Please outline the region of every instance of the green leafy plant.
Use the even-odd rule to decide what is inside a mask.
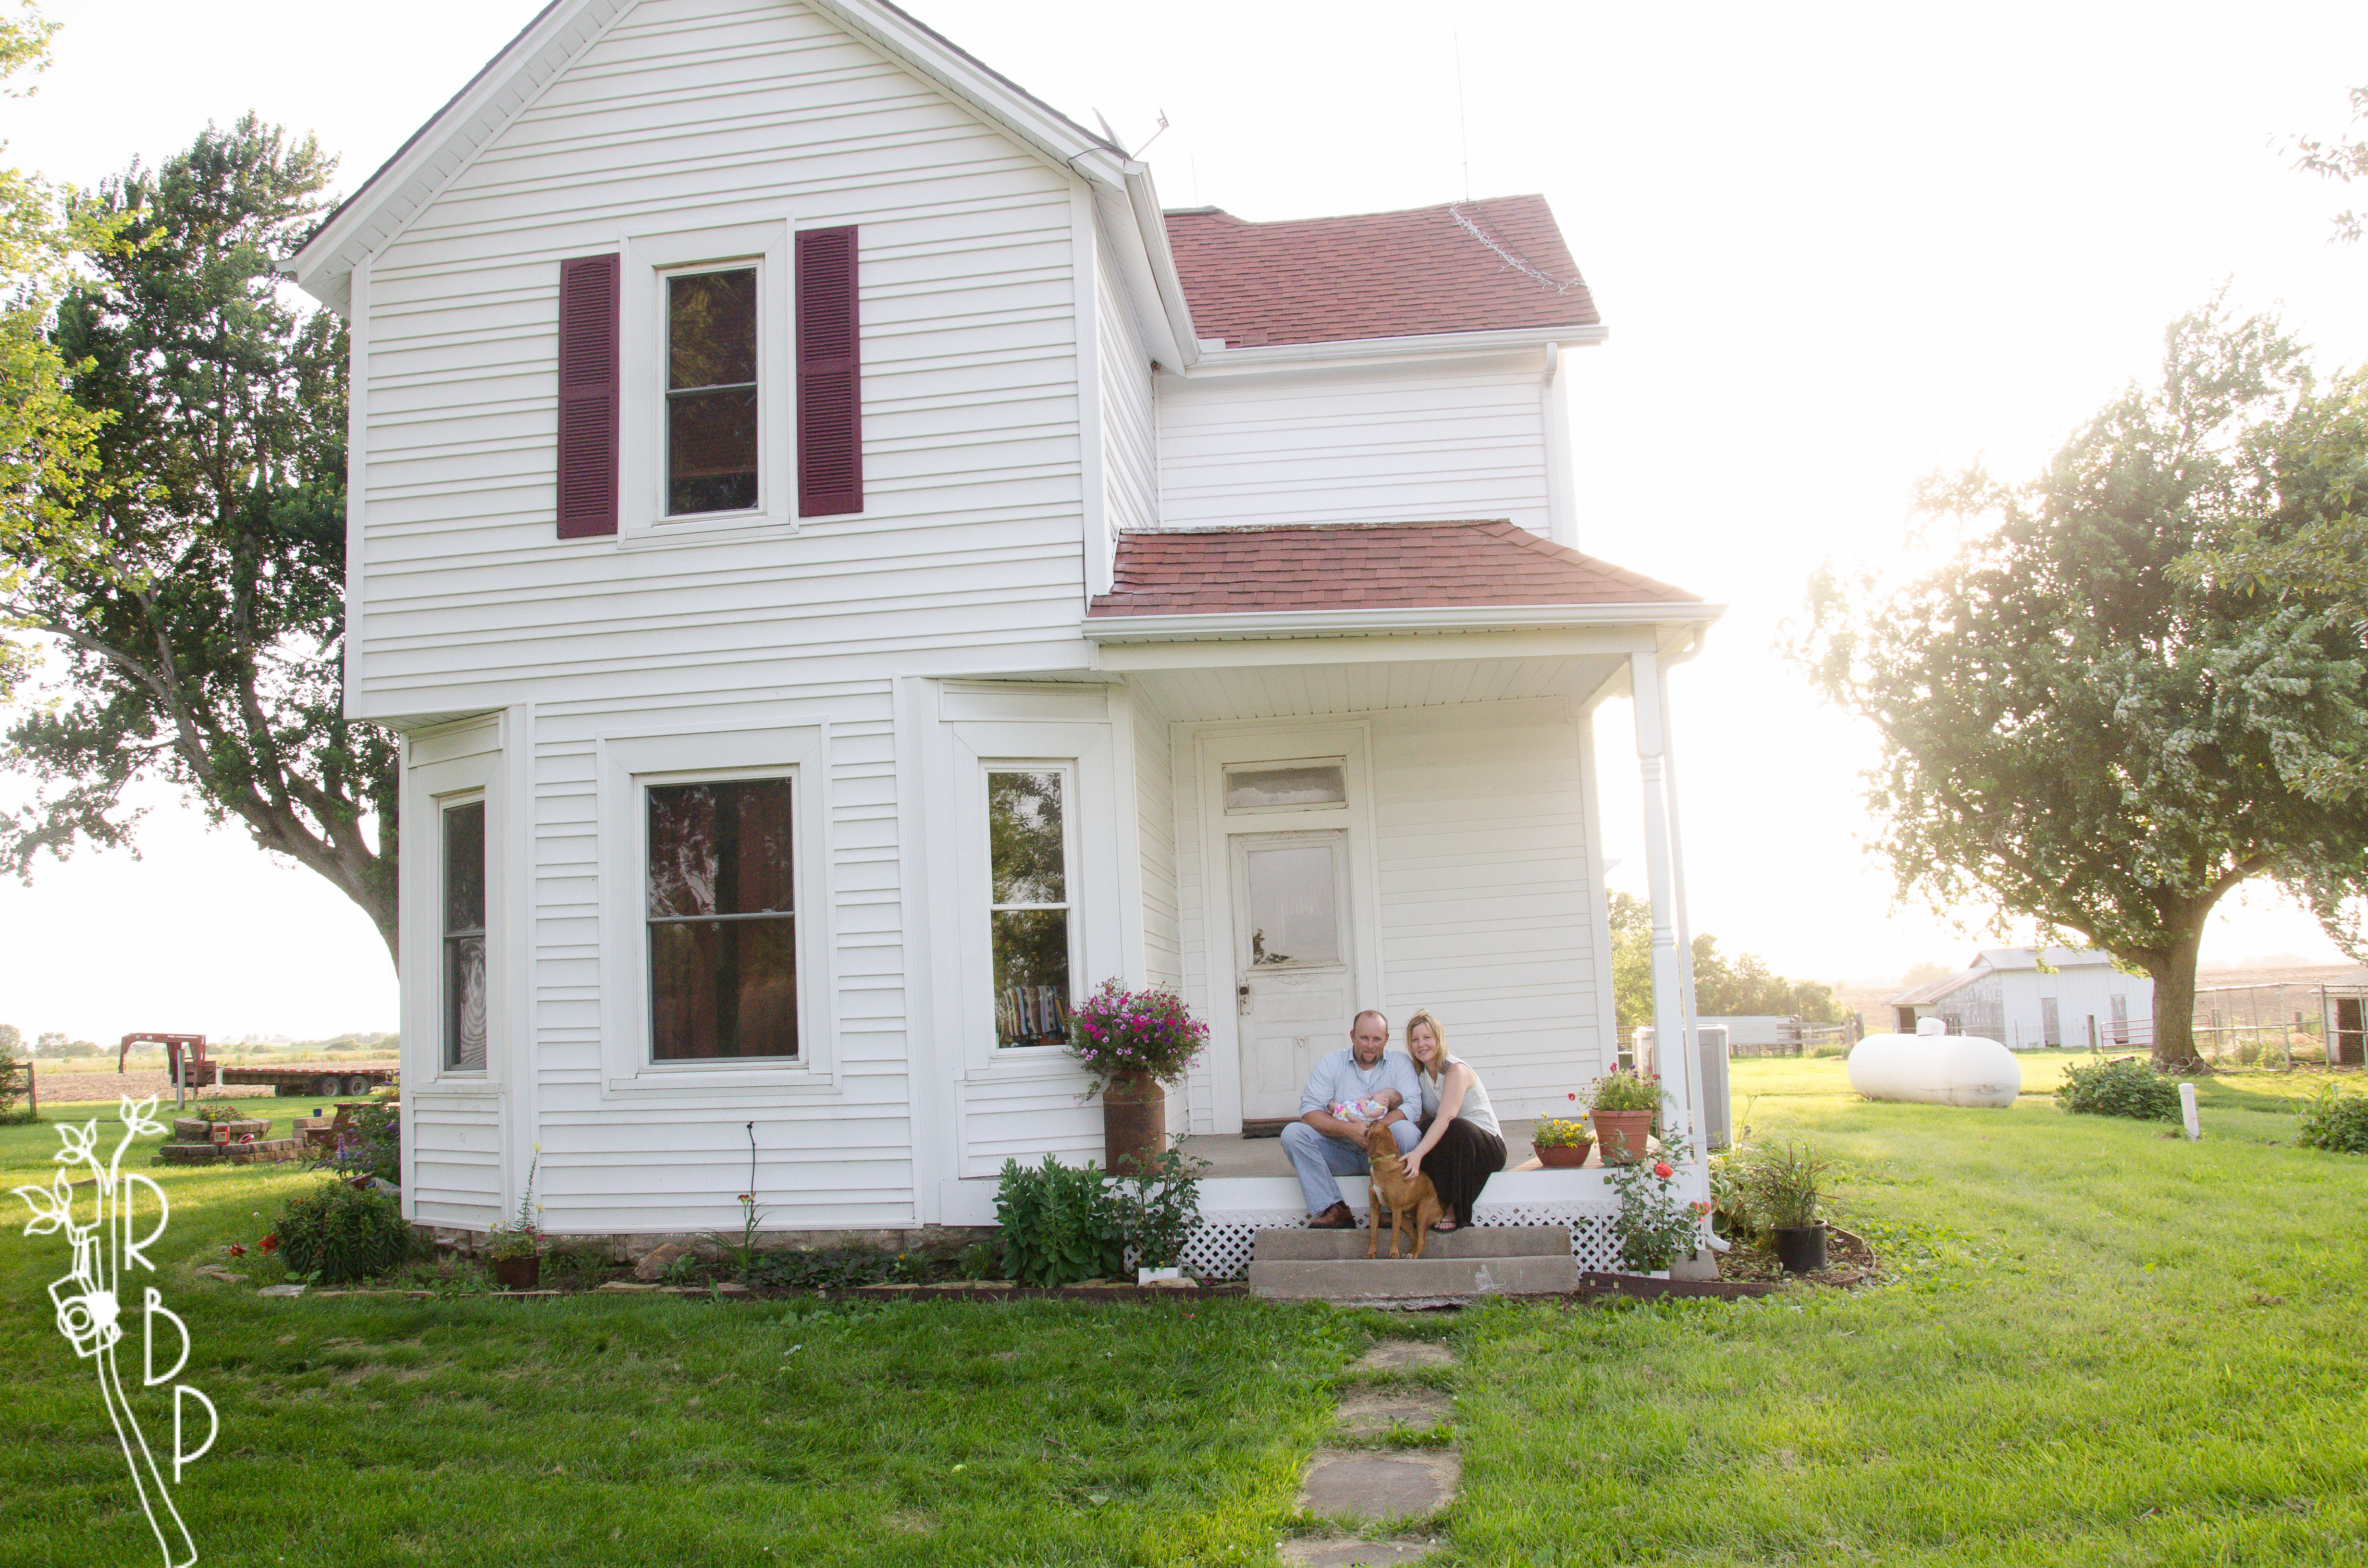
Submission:
[[[1620,1198],[1620,1211],[1614,1225],[1622,1245],[1621,1261],[1628,1269],[1646,1273],[1670,1267],[1678,1255],[1694,1251],[1712,1207],[1707,1201],[1682,1199],[1676,1186],[1677,1168],[1691,1153],[1680,1143],[1665,1148],[1661,1158],[1613,1167],[1607,1180]]]
[[[1662,1091],[1657,1074],[1642,1074],[1632,1068],[1619,1068],[1597,1082],[1588,1093],[1587,1105],[1590,1110],[1613,1112],[1652,1110],[1657,1115],[1662,1106]]]
[[[210,1099],[197,1102],[192,1106],[190,1114],[193,1119],[204,1120],[211,1124],[218,1124],[251,1119],[233,1102],[222,1099]]]
[[[1584,1147],[1591,1145],[1593,1138],[1592,1127],[1581,1120],[1546,1116],[1536,1122],[1531,1135],[1533,1145],[1539,1148],[1558,1147]]]
[[[12,1059],[0,1050],[0,1125],[11,1125],[39,1119],[35,1114],[18,1104],[28,1094],[28,1064]]]
[[[401,1135],[399,1105],[381,1098],[356,1108],[334,1145],[325,1150],[316,1165],[348,1175],[366,1176],[399,1185],[401,1178]]]
[[[360,1189],[340,1180],[290,1199],[272,1231],[290,1274],[325,1284],[340,1283],[382,1274],[404,1262],[412,1250],[412,1234],[396,1201],[386,1195]]]
[[[731,1261],[735,1274],[745,1278],[754,1267],[760,1255],[757,1244],[757,1238],[767,1211],[758,1206],[752,1192],[736,1195],[742,1215],[739,1233],[736,1238],[720,1234],[712,1237],[718,1247]]]
[[[1820,1222],[1820,1206],[1831,1172],[1831,1162],[1818,1155],[1812,1146],[1788,1142],[1782,1145],[1755,1151],[1742,1165],[1740,1183],[1750,1210],[1770,1229],[1805,1228]]]
[[[488,1260],[498,1261],[539,1255],[544,1243],[537,1222],[540,1206],[532,1200],[534,1183],[539,1165],[539,1144],[530,1160],[529,1175],[521,1194],[515,1221],[508,1225],[495,1224],[489,1232],[482,1253]]]
[[[872,1247],[849,1246],[828,1248],[795,1248],[767,1254],[757,1259],[746,1275],[746,1282],[758,1288],[800,1290],[848,1289],[889,1280],[906,1259],[919,1259],[920,1255],[890,1254]]]
[[[1141,1267],[1176,1267],[1198,1221],[1199,1180],[1211,1165],[1172,1147],[1156,1159],[1144,1163],[1133,1179],[1111,1181],[1107,1189],[1109,1209],[1126,1247]]]
[[[978,1241],[962,1248],[954,1260],[955,1270],[963,1278],[974,1280],[998,1278],[999,1257],[996,1248],[991,1244]]]
[[[1117,1274],[1124,1268],[1124,1240],[1102,1173],[1094,1166],[1064,1167],[1048,1154],[1042,1166],[1030,1168],[1008,1159],[1001,1173],[996,1207],[1005,1277],[1031,1287],[1049,1288]]]
[[[2127,1057],[2067,1067],[2054,1097],[2069,1113],[2118,1116],[2145,1120],[2179,1120],[2182,1113],[2176,1085],[2142,1059]]]
[[[1711,1158],[1709,1165],[1713,1227],[1718,1234],[1735,1240],[1756,1240],[1761,1228],[1753,1210],[1746,1181],[1751,1152],[1740,1144]]]
[[[2323,1085],[2305,1107],[2295,1142],[2298,1145],[2342,1153],[2368,1153],[2368,1094],[2346,1093],[2331,1083]]]

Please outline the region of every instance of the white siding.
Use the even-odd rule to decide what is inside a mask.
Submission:
[[[1178,891],[1178,856],[1176,825],[1176,781],[1167,722],[1145,703],[1133,710],[1133,736],[1135,763],[1134,802],[1138,819],[1143,915],[1144,982],[1151,986],[1179,990],[1183,982]]]
[[[1112,267],[1099,270],[1097,317],[1099,334],[1099,356],[1107,497],[1106,514],[1114,542],[1116,533],[1158,526],[1156,450],[1151,373],[1146,352],[1136,333],[1126,288]]]
[[[802,7],[778,0],[646,0],[623,16],[372,262],[369,277],[363,629],[358,695],[363,712],[393,716],[676,687],[689,665],[710,692],[890,672],[900,655],[928,649],[998,650],[981,662],[1071,663],[1082,563],[1070,180]],[[796,536],[643,550],[553,537],[557,261],[614,247],[623,233],[723,224],[787,206],[801,224],[860,224],[866,512],[803,521]]]
[[[1159,379],[1157,404],[1160,523],[1167,527],[1508,518],[1544,535],[1549,529],[1548,482],[1539,357],[1506,357],[1447,369],[1435,367]]]

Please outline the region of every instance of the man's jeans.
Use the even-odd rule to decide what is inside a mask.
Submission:
[[[1342,1199],[1337,1176],[1371,1174],[1367,1152],[1361,1143],[1324,1134],[1304,1121],[1293,1120],[1283,1127],[1280,1141],[1301,1182],[1309,1214],[1320,1215]],[[1403,1119],[1388,1125],[1401,1153],[1410,1153],[1420,1142],[1421,1131],[1410,1121]]]

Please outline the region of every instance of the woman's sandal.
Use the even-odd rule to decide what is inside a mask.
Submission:
[[[1462,1227],[1453,1221],[1443,1220],[1433,1223],[1429,1228],[1432,1233],[1442,1234],[1452,1233]]]

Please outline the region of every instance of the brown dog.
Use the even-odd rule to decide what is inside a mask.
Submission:
[[[1385,1208],[1390,1211],[1392,1225],[1392,1259],[1399,1256],[1400,1233],[1407,1218],[1414,1223],[1413,1257],[1422,1257],[1431,1224],[1442,1217],[1444,1211],[1429,1174],[1418,1175],[1410,1181],[1403,1174],[1400,1152],[1389,1126],[1376,1123],[1368,1128],[1366,1138],[1371,1175],[1371,1221],[1367,1258],[1376,1256],[1381,1218]]]

